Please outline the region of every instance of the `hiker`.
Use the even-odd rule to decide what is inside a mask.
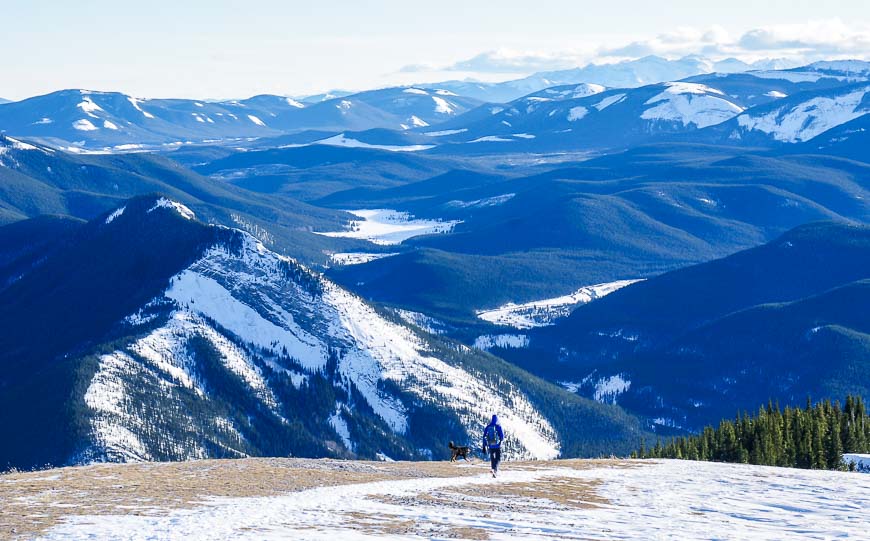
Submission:
[[[498,421],[497,415],[494,414],[490,423],[485,428],[483,434],[483,450],[484,454],[488,453],[491,461],[491,472],[493,477],[496,477],[498,470],[498,466],[501,459],[501,451],[500,446],[502,441],[504,440],[504,436],[502,428]]]

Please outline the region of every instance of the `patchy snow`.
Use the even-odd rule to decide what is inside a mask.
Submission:
[[[353,102],[349,100],[341,100],[336,106],[342,113],[346,113],[353,105]]]
[[[414,115],[412,115],[409,119],[410,124],[414,127],[428,127],[429,125],[430,124]]]
[[[154,120],[155,116],[143,110],[140,105],[141,100],[131,97],[126,98],[132,106],[138,111],[146,118]]]
[[[870,508],[870,476],[853,473],[672,460],[619,462],[588,462],[577,468],[557,463],[543,463],[534,468],[514,469],[506,461],[497,480],[487,474],[485,464],[468,467],[478,474],[382,481],[313,488],[274,497],[213,498],[192,508],[138,512],[118,510],[114,515],[71,515],[48,531],[41,540],[122,539],[132,541],[151,539],[181,540],[228,539],[275,541],[280,539],[335,540],[364,540],[445,539],[458,535],[484,534],[494,541],[513,539],[705,539],[754,540],[866,538],[866,509]],[[592,488],[575,491],[570,502],[547,498],[545,488],[568,490],[579,485]],[[545,493],[534,498],[523,496],[524,487]]]
[[[75,106],[80,109],[81,109],[84,113],[93,118],[99,118],[93,113],[98,112],[105,112],[100,106],[93,102],[91,98],[87,96],[83,96],[82,101]]]
[[[278,346],[286,350],[289,355],[300,362],[303,367],[311,370],[321,368],[326,362],[326,350],[319,340],[300,327],[289,312],[281,311],[279,325],[265,318],[252,308],[234,297],[232,293],[215,280],[196,272],[188,270],[172,278],[172,286],[165,293],[166,297],[175,300],[180,306],[210,318],[243,341],[264,349],[279,352]]]
[[[72,127],[77,130],[82,131],[94,131],[99,129],[92,123],[86,119],[79,119],[72,123]]]
[[[103,125],[104,128],[112,130],[118,130],[119,128],[117,125],[112,122],[108,120],[104,120]]]
[[[6,136],[6,140],[10,145],[12,149],[24,151],[32,151],[41,150],[36,146],[11,137]]]
[[[429,93],[425,90],[411,87],[412,88],[407,88],[403,90],[404,93],[420,95],[427,95],[428,97]]]
[[[341,404],[336,404],[336,410],[328,419],[330,426],[334,429],[341,439],[344,447],[350,451],[354,451],[355,447],[350,437],[350,432],[347,423],[341,414],[343,407]]]
[[[440,89],[439,89],[435,91],[436,94],[444,96],[458,96],[455,93],[448,90]]]
[[[114,220],[122,215],[126,209],[126,206],[122,206],[114,211],[106,218],[105,223],[107,225],[113,222]]]
[[[368,240],[376,244],[389,245],[398,244],[410,238],[422,235],[446,233],[450,231],[462,221],[456,220],[450,221],[415,219],[408,213],[387,209],[361,209],[345,211],[362,219],[350,222],[349,230],[333,232],[314,232],[323,236],[362,239]]]
[[[588,109],[582,106],[577,106],[572,108],[568,111],[567,120],[572,122],[583,119],[588,113]]]
[[[447,101],[441,97],[435,96],[431,96],[435,104],[435,112],[442,114],[453,114],[454,112],[453,106]]]
[[[613,105],[621,102],[625,100],[627,94],[614,94],[616,95],[609,96],[603,99],[597,103],[593,105],[597,110],[601,111]]]
[[[289,105],[296,108],[304,108],[305,106],[304,104],[296,100],[289,97],[285,97],[285,102]]]
[[[254,115],[247,115],[247,116],[250,121],[255,124],[262,127],[266,127],[266,125],[261,119]]]
[[[526,329],[551,325],[556,319],[567,316],[578,306],[592,301],[639,281],[640,280],[621,280],[610,282],[583,287],[568,295],[519,304],[508,303],[495,309],[476,311],[477,317],[494,324],[512,327],[519,329]]]
[[[312,145],[323,145],[338,146],[356,148],[364,148],[385,150],[395,152],[414,152],[431,149],[434,145],[388,145],[370,144],[346,137],[344,133],[313,142]]]
[[[409,324],[414,325],[427,332],[436,335],[444,334],[446,326],[442,321],[422,313],[408,310],[398,309],[394,309],[395,313],[404,321]]]
[[[444,130],[438,131],[424,132],[423,135],[434,137],[438,137],[458,134],[463,133],[469,130],[466,128],[460,128],[462,129]]]
[[[779,91],[778,91],[773,90],[769,91],[764,94],[765,96],[774,98],[779,99],[788,97],[788,95],[784,93]]]
[[[870,87],[864,87],[848,94],[830,97],[819,97],[808,100],[795,106],[785,106],[759,116],[753,116],[751,112],[738,117],[738,125],[747,130],[756,130],[769,134],[776,140],[791,143],[807,141],[832,128],[862,116],[870,110],[862,105],[864,98]]]
[[[516,193],[509,193],[470,201],[451,200],[444,205],[451,208],[484,208],[502,205],[506,202],[515,197]]]
[[[594,400],[606,403],[615,404],[618,396],[629,390],[631,385],[631,381],[624,378],[622,374],[618,374],[599,380],[595,385],[595,389],[593,395]]]
[[[364,264],[379,259],[396,255],[399,253],[373,253],[351,252],[346,252],[344,253],[336,253],[330,254],[331,261],[337,265],[351,265]]]
[[[483,335],[476,337],[473,347],[480,350],[487,351],[494,348],[511,349],[520,349],[527,348],[529,344],[529,338],[527,335],[515,334],[501,334],[497,335]]]
[[[494,136],[490,135],[491,136],[484,136],[467,142],[470,143],[493,142],[512,142],[516,140],[498,136]]]
[[[645,102],[646,105],[659,104],[646,110],[641,114],[641,118],[647,120],[660,120],[681,122],[685,127],[692,123],[698,128],[703,128],[724,122],[743,112],[743,108],[720,96],[724,95],[721,91],[701,84],[680,82],[678,83],[665,83],[665,90]]]
[[[536,137],[535,135],[526,133],[516,133],[511,135],[514,136],[512,137],[523,139],[535,139]]]
[[[178,202],[162,197],[156,201],[155,205],[146,212],[150,213],[159,208],[166,208],[174,210],[181,216],[186,219],[191,220],[195,219],[195,215],[193,211],[184,205]]]

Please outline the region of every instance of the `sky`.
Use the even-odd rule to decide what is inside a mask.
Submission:
[[[245,0],[152,0],[145,2],[94,0],[68,1],[0,0],[0,32],[4,43],[0,58],[0,98],[18,99],[66,88],[121,91],[138,97],[241,98],[263,93],[299,96],[335,89],[355,90],[453,79],[508,80],[539,71],[570,68],[593,62],[611,62],[653,54],[674,58],[688,54],[701,54],[715,59],[733,56],[748,60],[785,57],[811,61],[823,58],[870,58],[870,0],[732,0],[728,2],[624,0],[617,2],[575,0],[423,1],[413,0]]]

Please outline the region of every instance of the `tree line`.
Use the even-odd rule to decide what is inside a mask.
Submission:
[[[644,444],[631,455],[635,458],[666,458],[753,464],[811,469],[848,469],[853,466],[843,462],[843,453],[870,453],[870,423],[862,397],[848,396],[844,405],[828,400],[814,404],[808,399],[805,407],[787,407],[783,409],[771,402],[761,407],[756,415],[740,414],[733,420],[722,420],[717,427],[707,426],[697,435],[673,438],[665,442],[658,440],[653,448]]]

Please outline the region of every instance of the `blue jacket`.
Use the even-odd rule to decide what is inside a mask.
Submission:
[[[500,448],[500,443],[504,440],[504,436],[502,428],[498,421],[497,415],[493,415],[490,423],[484,428],[482,442],[483,440],[483,448],[496,449]],[[489,445],[486,438],[486,433],[487,429],[492,426],[495,426],[498,435],[500,440],[498,444],[493,445]]]

